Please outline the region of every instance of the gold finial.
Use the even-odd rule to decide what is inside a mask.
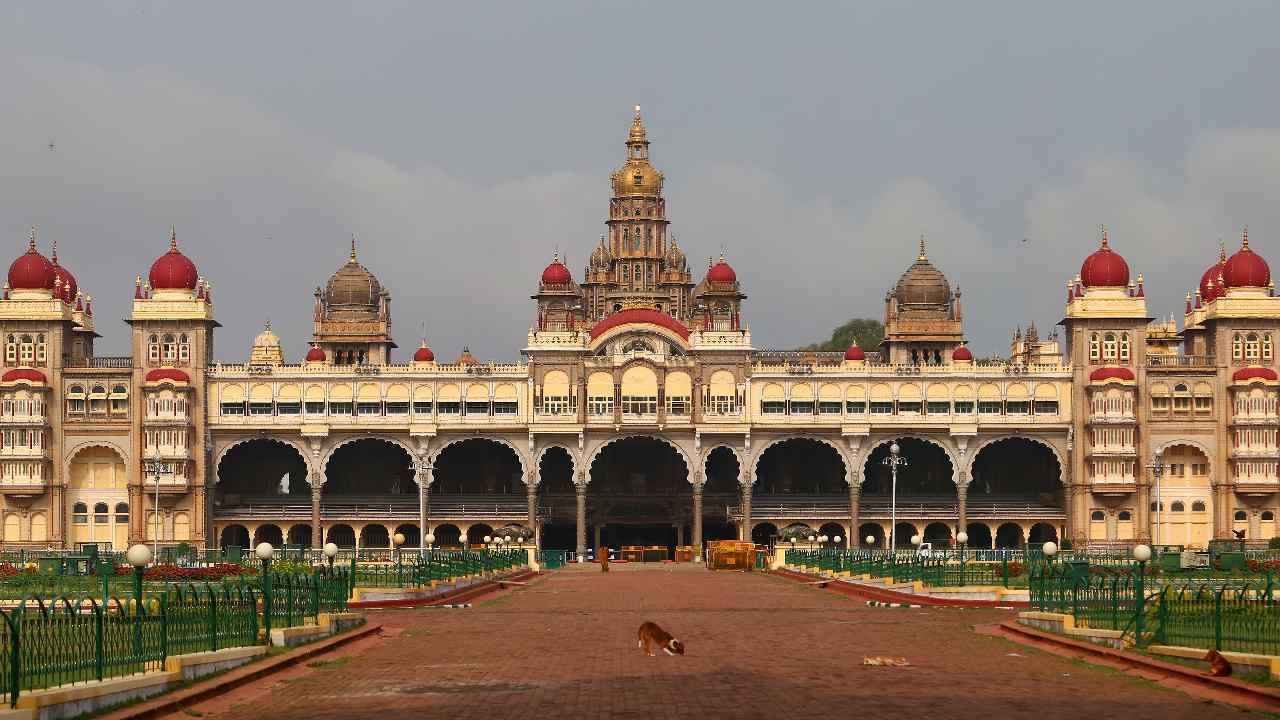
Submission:
[[[1249,250],[1248,229],[1247,224],[1243,229],[1242,236],[1242,250]]]
[[[922,232],[919,239],[919,251],[917,261],[925,261],[927,260],[925,236]]]
[[[636,104],[633,122],[629,135],[628,143],[647,143],[645,126],[640,114],[640,106]]]
[[[1220,237],[1220,243],[1219,262],[1225,262],[1227,258],[1225,247],[1225,241]]]
[[[51,248],[51,261],[53,265],[57,265],[58,263],[57,243],[56,238],[52,241]]]
[[[724,264],[725,262],[725,255],[723,249],[720,253],[719,258],[719,263]]]
[[[357,257],[356,252],[356,237],[353,233],[351,239],[351,246],[349,258],[350,262],[355,262]]]
[[[634,105],[634,117],[636,121],[641,121],[641,110],[640,105]]]
[[[264,330],[269,331],[271,330],[271,322],[269,318],[268,317],[265,321],[264,326]]]
[[[1105,225],[1101,225],[1101,230],[1102,235],[1101,246],[1103,248],[1109,248],[1109,238],[1107,229]]]
[[[176,231],[176,226],[171,225],[170,241],[170,252],[177,252]]]
[[[30,230],[29,237],[29,247],[28,252],[37,252],[36,245],[36,239],[37,235],[36,226],[33,225]]]

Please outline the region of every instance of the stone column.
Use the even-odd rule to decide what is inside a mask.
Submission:
[[[601,546],[602,523],[597,523],[594,527],[593,548],[599,549]]]
[[[526,478],[527,518],[529,530],[533,535],[535,546],[540,550],[540,535],[537,518],[537,486],[533,481],[532,472]]]
[[[145,531],[147,520],[147,509],[144,505],[142,485],[129,485],[128,489],[131,512],[130,519],[130,545],[145,542]]]
[[[746,481],[740,485],[741,491],[741,499],[742,518],[740,530],[740,540],[749,542],[751,539],[751,528],[752,520],[751,516],[752,486],[749,476]]]
[[[691,543],[695,562],[700,561],[702,557],[703,533],[702,503],[703,499],[703,485],[700,483],[695,483],[692,488],[693,504],[693,535],[691,539]]]
[[[321,530],[321,510],[322,488],[318,475],[311,476],[311,530],[312,538],[311,547],[316,548],[324,547],[324,539]]]
[[[1247,516],[1248,520],[1248,528],[1246,537],[1251,540],[1261,539],[1261,521],[1260,516],[1261,512],[1255,508],[1249,508]]]
[[[427,547],[426,537],[428,533],[429,519],[429,494],[430,486],[433,481],[433,466],[427,465],[424,470],[419,471],[417,477],[419,497],[419,510],[418,514],[420,545],[420,551],[425,551]]]
[[[859,536],[860,518],[860,484],[854,483],[849,485],[849,519],[850,527],[848,531],[848,548],[855,548],[859,547],[861,541]]]
[[[586,552],[586,493],[587,487],[585,482],[580,479],[575,485],[576,505],[576,549],[580,563]]]
[[[1135,512],[1135,538],[1138,542],[1150,543],[1152,538],[1152,526],[1153,514],[1150,509],[1151,497],[1151,490],[1149,485],[1144,482],[1138,482],[1135,498],[1136,505]]]
[[[967,534],[967,484],[959,484],[957,487],[957,505],[958,521],[957,533],[964,532]]]

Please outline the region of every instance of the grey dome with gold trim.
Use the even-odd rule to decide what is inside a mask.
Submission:
[[[946,306],[951,300],[951,289],[946,276],[927,259],[923,235],[920,240],[920,250],[916,260],[899,279],[894,291],[899,306]]]
[[[377,316],[380,301],[383,291],[379,281],[370,271],[356,260],[355,242],[353,238],[349,260],[331,276],[326,284],[324,292],[324,301],[329,310],[352,314],[367,314],[371,318]]]

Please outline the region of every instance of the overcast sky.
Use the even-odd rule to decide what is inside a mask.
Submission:
[[[1280,6],[1273,2],[915,3],[817,3],[326,3],[12,2],[0,4],[0,244],[19,254],[34,224],[94,299],[101,354],[125,352],[132,282],[166,246],[169,225],[215,290],[218,359],[240,362],[268,316],[294,362],[306,351],[314,291],[345,259],[351,234],[359,236],[361,259],[392,293],[393,331],[404,360],[424,332],[439,357],[454,359],[465,343],[482,359],[515,359],[535,312],[528,296],[557,246],[576,276],[605,225],[610,172],[621,163],[633,104],[643,106],[655,165],[664,172],[671,228],[699,273],[723,247],[749,297],[744,313],[757,347],[790,347],[820,339],[850,316],[882,317],[884,293],[913,260],[918,235],[928,235],[930,257],[963,292],[966,333],[978,354],[1004,353],[1014,325],[1035,321],[1044,331],[1061,318],[1066,281],[1096,244],[1103,223],[1134,273],[1143,272],[1152,314],[1181,313],[1184,295],[1216,257],[1219,237],[1236,247],[1247,223],[1253,248],[1280,263],[1280,42]]]

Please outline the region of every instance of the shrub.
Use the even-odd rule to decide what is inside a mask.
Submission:
[[[1268,549],[1280,549],[1280,537],[1272,537],[1268,542]]]

